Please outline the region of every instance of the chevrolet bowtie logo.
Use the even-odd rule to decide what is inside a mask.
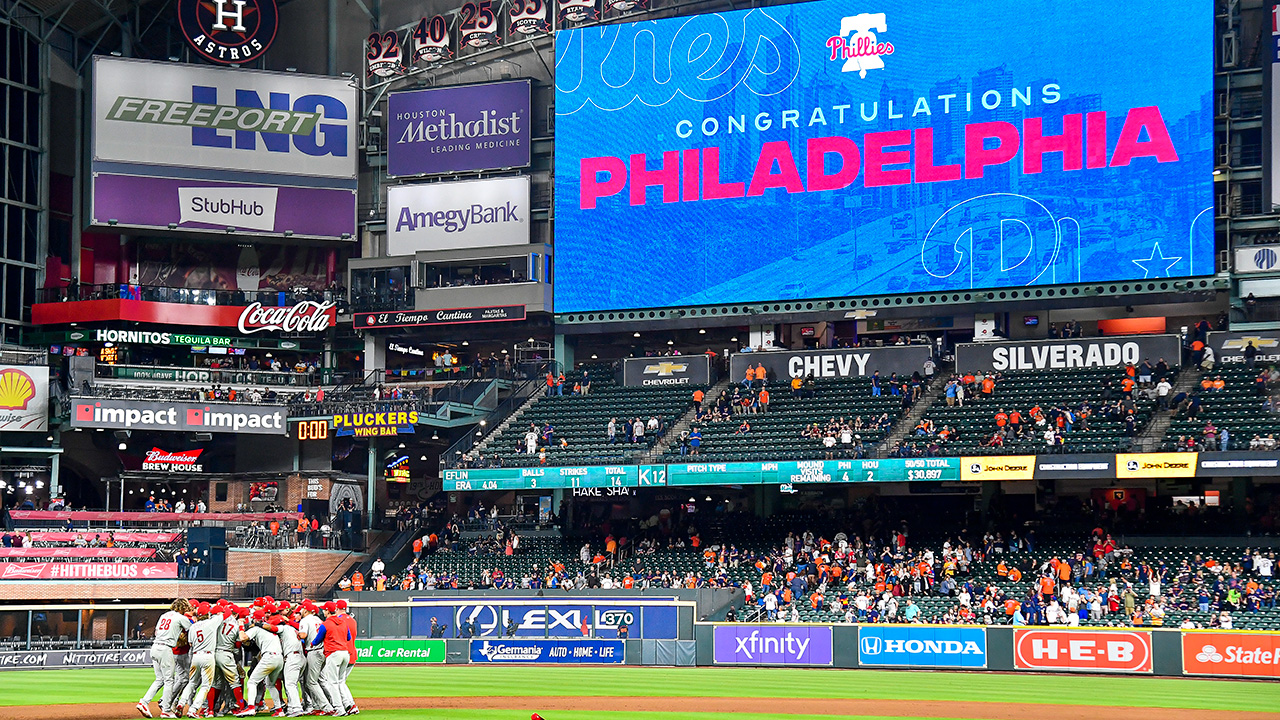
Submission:
[[[1251,341],[1256,348],[1272,348],[1280,346],[1280,339],[1271,337],[1251,336],[1243,336],[1239,338],[1227,341],[1222,344],[1223,349],[1231,349],[1242,350],[1248,346]]]
[[[661,377],[671,376],[679,372],[685,372],[687,368],[687,363],[682,363],[665,361],[657,364],[647,365],[644,370],[644,374],[656,374]]]

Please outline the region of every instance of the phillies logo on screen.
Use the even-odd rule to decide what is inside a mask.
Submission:
[[[598,17],[595,7],[595,0],[560,0],[559,4],[560,10],[560,18],[565,21],[578,22],[595,19]]]
[[[829,38],[825,46],[831,51],[830,60],[835,61],[843,60],[842,72],[857,72],[861,78],[865,78],[869,69],[883,69],[885,65],[882,56],[894,54],[894,46],[890,43],[879,42],[875,32],[887,32],[886,17],[884,13],[862,13],[854,16],[844,17],[841,21],[839,35]]]
[[[238,328],[242,334],[250,334],[266,330],[276,330],[286,332],[322,332],[333,326],[336,313],[336,304],[331,302],[304,301],[288,307],[265,307],[258,301],[244,308],[238,320]]]
[[[219,64],[239,64],[256,60],[270,48],[278,29],[278,13],[275,0],[178,0],[179,25],[185,39],[198,53],[210,61]]]

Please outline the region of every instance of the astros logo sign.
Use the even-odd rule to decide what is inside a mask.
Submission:
[[[203,57],[217,64],[239,64],[255,60],[267,51],[274,40],[278,27],[278,13],[275,0],[178,0],[179,22],[184,38]]]

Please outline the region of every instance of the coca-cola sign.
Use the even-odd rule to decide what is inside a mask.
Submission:
[[[154,447],[148,451],[142,464],[142,470],[154,470],[174,472],[203,472],[203,465],[197,461],[203,450],[198,449],[176,452],[170,452]]]
[[[334,326],[336,317],[336,303],[330,302],[302,301],[292,306],[266,307],[259,302],[255,302],[243,309],[238,320],[238,330],[245,335],[267,330],[273,330],[285,332],[301,332],[320,333]]]

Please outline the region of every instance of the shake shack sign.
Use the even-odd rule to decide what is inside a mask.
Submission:
[[[522,305],[414,311],[363,313],[357,314],[355,320],[355,329],[371,329],[492,322],[517,321],[526,319],[526,307]]]

